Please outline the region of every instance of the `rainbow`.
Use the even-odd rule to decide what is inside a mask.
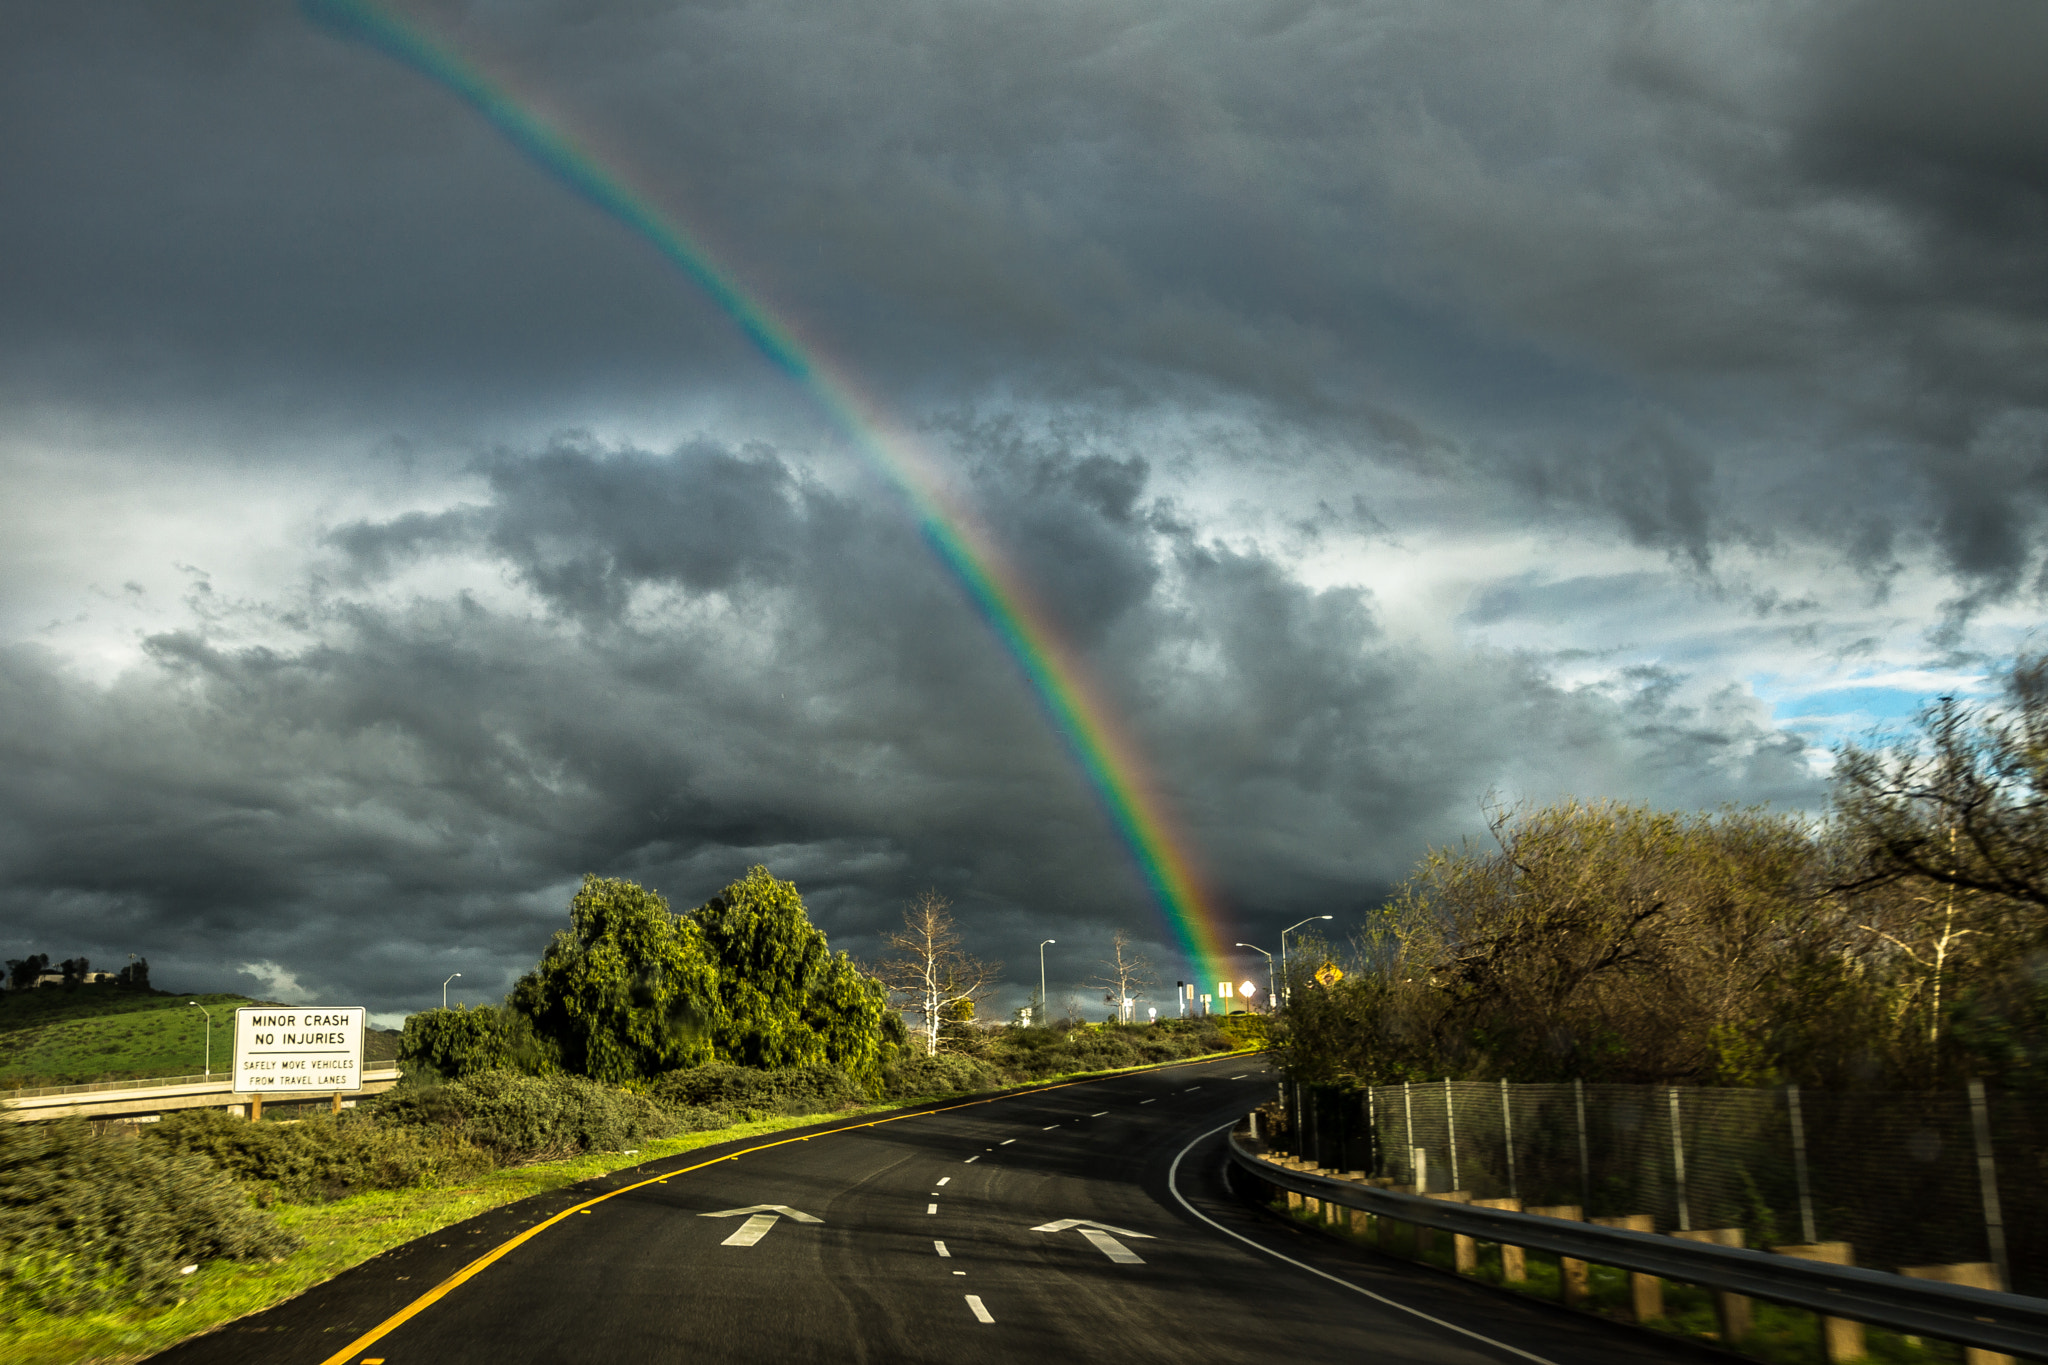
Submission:
[[[332,32],[364,43],[413,68],[471,106],[528,157],[594,206],[637,234],[716,303],[763,356],[806,390],[911,508],[927,544],[958,581],[1023,674],[1042,710],[1080,768],[1197,979],[1210,987],[1230,973],[1221,918],[1133,743],[1088,671],[997,543],[921,446],[789,323],[772,315],[677,222],[560,130],[535,115],[505,87],[391,6],[369,0],[301,0],[307,17]]]

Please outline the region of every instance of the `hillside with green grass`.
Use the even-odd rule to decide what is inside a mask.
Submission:
[[[164,994],[91,986],[68,990],[56,987],[0,992],[0,1089],[199,1074],[206,1064],[206,1018],[192,1000],[213,1014],[212,1069],[225,1074],[231,1061],[233,1012],[239,1005],[278,1004],[233,994]],[[365,1042],[365,1062],[392,1060],[396,1055],[397,1034],[371,1030]]]

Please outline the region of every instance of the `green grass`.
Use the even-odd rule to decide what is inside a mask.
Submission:
[[[1723,1343],[1769,1365],[1826,1365],[1818,1316],[1808,1311],[1752,1299],[1753,1332],[1743,1343]],[[1283,1198],[1267,1206],[1282,1216],[1353,1245],[1379,1249],[1450,1272],[1454,1267],[1451,1234],[1436,1233],[1429,1248],[1418,1248],[1417,1227],[1395,1222],[1391,1240],[1383,1247],[1374,1234],[1353,1234],[1346,1225],[1327,1225],[1304,1209],[1290,1209]],[[1651,1330],[1703,1341],[1720,1342],[1711,1292],[1695,1286],[1666,1281],[1663,1286],[1664,1316],[1641,1325]],[[1553,1303],[1560,1299],[1560,1271],[1555,1259],[1530,1251],[1525,1258],[1526,1280],[1505,1281],[1499,1247],[1481,1243],[1474,1280]],[[1950,1343],[1911,1338],[1877,1327],[1865,1325],[1866,1359],[1888,1365],[1956,1365],[1963,1360],[1963,1349]],[[1588,1265],[1587,1312],[1629,1323],[1631,1298],[1627,1272],[1613,1267]]]
[[[0,1089],[202,1073],[206,1060],[206,1017],[187,1002],[196,1001],[213,1016],[212,1061],[215,1072],[225,1074],[231,1064],[233,1012],[240,1005],[275,1004],[232,994],[142,994],[100,985],[67,991],[59,987],[0,993]],[[396,1035],[372,1030],[365,1039],[366,1062],[395,1058]]]
[[[761,1121],[646,1143],[636,1154],[607,1153],[493,1172],[459,1187],[368,1193],[320,1205],[282,1206],[276,1211],[280,1223],[305,1241],[300,1251],[269,1264],[211,1261],[189,1278],[184,1297],[172,1304],[72,1316],[22,1314],[0,1324],[0,1357],[15,1365],[80,1365],[138,1360],[235,1319],[271,1307],[385,1251],[498,1206],[630,1166],[733,1140],[820,1122],[821,1115]]]
[[[731,1141],[826,1122],[975,1097],[960,1095],[895,1100],[838,1113],[769,1119],[646,1142],[635,1154],[601,1153],[493,1172],[461,1186],[363,1194],[320,1205],[279,1206],[278,1220],[305,1242],[300,1252],[267,1264],[220,1261],[205,1263],[188,1281],[184,1297],[172,1304],[68,1316],[22,1313],[0,1318],[0,1358],[12,1365],[114,1365],[143,1359],[180,1341],[273,1306],[387,1250],[499,1206],[628,1167]],[[1057,1076],[1016,1088],[1035,1090],[1091,1078],[1243,1055],[1248,1049],[1173,1062]]]

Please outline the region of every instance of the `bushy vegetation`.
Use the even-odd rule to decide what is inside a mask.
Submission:
[[[492,1157],[451,1128],[410,1129],[348,1117],[322,1117],[291,1123],[253,1123],[220,1110],[179,1111],[150,1126],[139,1145],[202,1159],[217,1170],[245,1184],[258,1203],[323,1201],[369,1190],[412,1188],[463,1179],[491,1167]]]
[[[293,1241],[252,1204],[241,1186],[206,1159],[165,1146],[98,1137],[81,1122],[0,1125],[0,1315],[23,1311],[80,1312],[123,1301],[172,1298],[184,1267],[211,1259],[264,1257],[289,1252]]]
[[[2048,1088],[2048,763],[2048,662],[2028,660],[2014,673],[2003,708],[1972,711],[1946,698],[1922,714],[1919,734],[1840,755],[1834,813],[1820,821],[1748,809],[1684,815],[1627,804],[1574,802],[1498,812],[1487,844],[1433,852],[1354,942],[1347,961],[1316,952],[1295,957],[1292,1001],[1279,1039],[1287,1066],[1307,1080],[1355,1084],[1443,1078],[1609,1081],[1748,1086],[1793,1082],[1833,1089],[1949,1087],[1972,1075],[2032,1093]]]
[[[709,1113],[724,1123],[764,1117],[826,1113],[871,1102],[876,1096],[839,1068],[824,1065],[802,1066],[768,1070],[717,1063],[667,1073],[653,1084],[648,1095],[680,1114]]]
[[[584,1076],[618,1086],[648,1082],[668,1072],[718,1063],[769,1070],[829,1065],[871,1088],[904,1032],[881,984],[864,974],[812,924],[795,887],[756,867],[696,910],[676,915],[660,894],[627,881],[589,876],[570,903],[570,926],[556,934],[536,966],[517,983],[503,1008],[432,1010],[408,1018],[399,1056],[407,1070],[446,1080],[499,1069]]]

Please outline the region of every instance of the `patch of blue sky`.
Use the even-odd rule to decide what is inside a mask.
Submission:
[[[1781,724],[1793,720],[1829,717],[1859,716],[1878,723],[1908,721],[1931,699],[1916,690],[1877,686],[1851,686],[1790,694],[1773,702],[1773,717]]]

